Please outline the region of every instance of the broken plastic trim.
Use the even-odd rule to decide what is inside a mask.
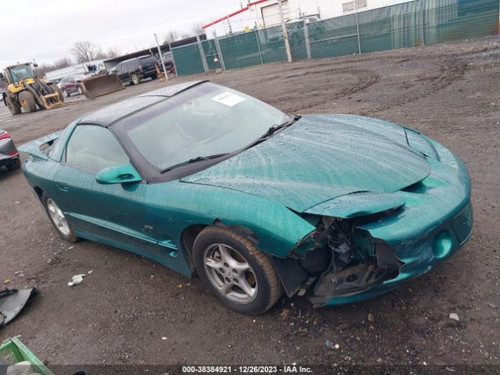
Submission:
[[[338,221],[334,220],[325,230],[323,234],[332,253],[331,261],[328,267],[319,278],[313,289],[310,299],[314,306],[323,306],[330,298],[360,293],[387,280],[397,277],[403,263],[395,255],[393,249],[382,240],[373,238],[369,233],[356,227],[355,221],[348,220]]]
[[[35,296],[36,292],[36,287],[21,290],[11,289],[12,290],[7,289],[0,292],[0,327],[4,326],[14,319],[21,311],[25,306],[27,302]]]
[[[312,284],[312,290],[309,290],[309,299],[316,306],[322,306],[331,298],[361,293],[374,286],[398,276],[401,268],[404,263],[399,260],[390,246],[381,239],[373,238],[368,232],[357,227],[357,222],[365,222],[371,218],[366,217],[355,219],[341,219],[330,217],[322,217],[315,230],[298,242],[290,255],[293,259],[278,262],[278,274],[287,275],[291,270],[294,277],[281,277],[286,291],[289,296],[304,288],[307,280],[314,276],[316,282]],[[306,287],[311,289],[310,282]]]

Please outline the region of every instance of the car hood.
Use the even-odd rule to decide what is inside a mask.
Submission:
[[[361,214],[373,213],[403,205],[402,199],[391,198],[390,194],[416,183],[429,175],[430,167],[424,155],[409,145],[406,129],[394,123],[360,116],[344,115],[308,115],[302,117],[293,125],[263,142],[233,157],[195,174],[182,178],[182,182],[201,184],[231,189],[276,201],[297,212],[307,212],[309,208],[312,213],[351,218],[357,212]],[[363,212],[346,208],[362,201]],[[340,208],[336,211],[335,199],[340,197]],[[419,134],[412,131],[413,139]],[[374,208],[369,208],[371,200]]]

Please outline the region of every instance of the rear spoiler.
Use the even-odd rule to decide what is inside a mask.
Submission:
[[[53,144],[53,143],[61,134],[63,131],[63,130],[55,132],[33,141],[24,144],[17,148],[19,151],[27,153],[32,156],[46,160],[48,157],[45,151],[46,148]]]

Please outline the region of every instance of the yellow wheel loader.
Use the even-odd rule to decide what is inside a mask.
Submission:
[[[3,101],[13,115],[19,114],[23,110],[26,112],[35,112],[38,108],[45,109],[51,109],[60,106],[64,104],[64,99],[62,94],[58,87],[53,84],[49,85],[42,80],[37,78],[33,68],[38,66],[35,64],[26,63],[10,66],[4,69],[4,73],[0,77],[7,81],[8,86],[2,96]]]

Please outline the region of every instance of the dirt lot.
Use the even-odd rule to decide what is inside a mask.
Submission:
[[[17,334],[49,366],[99,364],[221,364],[329,365],[343,371],[343,366],[367,365],[356,370],[381,369],[381,365],[411,366],[413,371],[426,369],[425,365],[446,365],[438,368],[445,373],[478,372],[478,367],[461,368],[462,365],[484,365],[485,372],[500,373],[500,259],[500,89],[500,37],[350,57],[274,64],[239,70],[172,79],[168,85],[194,79],[209,79],[253,95],[291,113],[347,113],[368,115],[398,122],[423,132],[450,148],[466,162],[472,176],[475,223],[472,238],[460,252],[431,272],[386,295],[366,302],[332,308],[314,309],[303,298],[283,299],[267,315],[256,317],[240,316],[226,309],[207,293],[197,279],[189,280],[151,261],[120,250],[85,241],[72,245],[60,240],[32,194],[21,172],[0,171],[0,241],[1,247],[0,284],[10,287],[39,286],[39,296],[14,322],[0,330],[0,341]],[[0,128],[10,131],[18,145],[64,127],[71,120],[87,112],[130,96],[160,87],[165,84],[153,80],[95,100],[75,99],[63,108],[11,117],[3,107],[0,111]],[[70,288],[66,285],[73,275],[92,271],[78,287]],[[392,373],[410,373],[410,367],[401,367]],[[327,340],[340,346],[330,351],[325,344]],[[457,313],[461,321],[450,320],[449,313]]]

